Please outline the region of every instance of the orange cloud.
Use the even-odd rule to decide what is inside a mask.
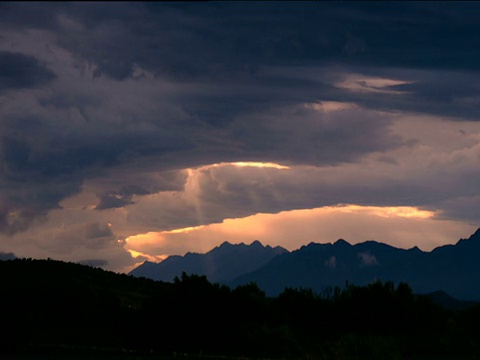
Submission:
[[[232,166],[239,167],[245,167],[266,168],[272,168],[282,170],[286,170],[290,167],[279,164],[271,162],[255,162],[243,161],[241,162],[225,162],[206,165],[196,168],[196,170],[200,170],[218,167]],[[189,174],[193,173],[193,169],[188,169]]]

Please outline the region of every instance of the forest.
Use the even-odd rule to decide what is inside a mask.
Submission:
[[[0,356],[35,358],[45,356],[50,358],[121,357],[136,359],[154,358],[159,359],[359,359],[480,359],[480,305],[474,305],[462,310],[451,310],[434,303],[430,297],[414,294],[408,284],[377,281],[363,287],[346,283],[344,287],[326,288],[319,294],[311,290],[287,288],[277,297],[268,297],[254,282],[233,288],[209,282],[205,276],[183,274],[171,283],[133,277],[83,265],[52,260],[17,259],[0,262],[0,273],[2,321],[3,335],[0,339]]]

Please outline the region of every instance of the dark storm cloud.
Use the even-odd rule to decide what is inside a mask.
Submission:
[[[68,14],[86,26],[83,32],[67,32],[61,37],[65,46],[100,65],[99,71],[118,79],[127,77],[135,63],[156,73],[181,78],[199,78],[230,79],[239,75],[243,78],[255,75],[261,65],[342,63],[369,66],[386,66],[390,67],[478,69],[479,41],[477,36],[480,26],[476,20],[480,12],[479,4],[377,3],[255,3],[176,4],[108,4],[74,4]]]
[[[93,76],[108,76],[117,80],[123,80],[132,77],[136,66],[173,81],[204,83],[219,86],[213,93],[182,94],[174,99],[187,112],[216,127],[228,124],[235,115],[253,112],[280,104],[321,100],[354,101],[374,109],[400,110],[476,118],[480,116],[478,101],[469,99],[478,92],[468,79],[471,75],[454,71],[470,70],[477,73],[479,69],[480,41],[477,35],[480,31],[480,24],[475,20],[480,11],[478,4],[378,3],[258,3],[171,4],[137,4],[127,3],[115,8],[107,4],[74,4],[75,12],[67,8],[58,14],[65,14],[83,26],[63,28],[58,37],[59,44],[97,66]],[[267,76],[264,70],[270,67],[288,67],[295,66],[327,68],[333,65],[351,71],[392,74],[392,69],[408,69],[426,71],[410,83],[398,87],[404,94],[352,94],[335,88],[327,69],[315,80],[289,78],[287,82],[282,76]],[[400,80],[412,80],[412,75],[398,73]]]
[[[4,136],[0,140],[0,186],[2,190],[0,197],[2,208],[0,212],[0,232],[11,235],[25,230],[37,219],[45,218],[48,212],[59,207],[58,203],[67,196],[75,194],[80,189],[81,177],[72,176],[71,171],[58,171],[58,158],[48,157],[33,150],[27,138]]]
[[[392,78],[406,83],[382,87],[383,93],[367,93],[343,92],[343,94],[331,92],[336,96],[345,100],[357,103],[369,108],[390,111],[404,111],[444,116],[460,119],[477,120],[480,116],[479,106],[480,102],[479,91],[480,72],[475,72],[444,70],[415,70],[393,69],[374,71],[364,68],[351,68],[358,74],[362,74],[366,76],[372,76]]]
[[[96,208],[98,210],[122,207],[126,205],[133,204],[133,195],[146,195],[150,193],[150,192],[142,188],[135,185],[129,185],[121,188],[120,191],[110,192],[98,195],[100,201]]]
[[[52,94],[44,95],[38,98],[38,104],[45,108],[52,107],[56,109],[68,109],[72,107],[75,107],[79,109],[85,109],[87,107],[96,107],[101,106],[101,100],[94,97],[88,94],[61,93],[60,93],[56,93]],[[84,110],[83,111],[83,116],[86,116]]]
[[[120,208],[134,203],[131,195],[124,195],[113,192],[109,192],[109,193],[97,195],[100,200],[99,204],[94,209],[101,210],[115,208]]]
[[[54,73],[49,69],[41,64],[36,58],[19,53],[3,51],[0,51],[0,91],[12,89],[28,88],[43,85],[54,79],[55,77]]]
[[[336,111],[332,113],[325,113],[303,106],[292,109],[282,109],[263,115],[251,116],[235,122],[232,126],[232,137],[241,143],[244,156],[267,161],[274,161],[282,163],[311,164],[310,165],[332,164],[352,161],[370,152],[383,151],[402,145],[402,140],[389,134],[388,127],[390,123],[386,116],[375,115],[359,109],[352,111]]]
[[[435,204],[437,207],[442,209],[442,211],[438,216],[438,218],[443,219],[453,219],[467,221],[477,225],[480,221],[480,196],[476,196],[463,196],[449,199],[441,203]]]
[[[12,235],[18,232],[26,230],[35,219],[41,216],[45,216],[47,212],[39,211],[29,208],[22,208],[18,206],[12,207],[3,206],[0,210],[0,232],[8,235]]]
[[[59,45],[95,65],[94,76],[105,75],[120,81],[132,77],[136,66],[173,81],[194,81],[198,83],[245,86],[244,94],[223,88],[215,94],[198,94],[177,98],[183,108],[215,126],[228,122],[232,114],[275,105],[300,98],[304,101],[325,100],[355,100],[371,107],[438,113],[440,103],[442,113],[454,114],[463,108],[452,101],[442,102],[440,98],[449,95],[448,90],[439,93],[437,89],[449,89],[452,81],[443,84],[443,73],[437,72],[431,81],[408,85],[405,89],[414,90],[410,95],[397,97],[386,95],[380,98],[374,95],[352,96],[342,91],[333,91],[329,80],[297,83],[292,78],[280,85],[281,78],[264,76],[264,68],[274,66],[328,67],[332,65],[346,67],[362,67],[362,72],[377,71],[382,68],[402,68],[444,71],[449,70],[478,70],[480,24],[475,20],[480,13],[479,4],[379,3],[253,3],[176,4],[120,3],[76,3],[57,5],[43,3],[37,19],[30,26],[55,30]],[[23,14],[30,18],[31,8],[24,4],[8,4],[9,19],[22,19]],[[470,117],[479,116],[475,103],[462,112]],[[287,93],[279,91],[279,85],[293,89]],[[462,87],[466,96],[474,90]],[[54,15],[45,16],[47,9]],[[25,26],[25,22],[18,21],[19,26]],[[437,97],[430,97],[436,91]]]
[[[59,208],[58,203],[66,197],[74,194],[79,191],[82,180],[82,176],[74,173],[73,167],[82,165],[72,163],[75,159],[67,155],[68,161],[65,166],[60,165],[64,154],[58,156],[54,154],[36,153],[27,141],[4,136],[0,141],[0,183],[3,190],[1,196],[3,209],[0,213],[0,232],[11,234],[26,230],[35,219],[45,217],[50,210]]]
[[[103,166],[113,163],[117,155],[115,151],[107,152],[107,149],[102,149],[88,146],[70,149],[65,149],[64,153],[53,148],[34,149],[32,144],[28,143],[33,139],[21,139],[21,137],[14,138],[7,135],[3,137],[0,141],[1,148],[0,157],[2,164],[4,178],[11,181],[26,182],[33,180],[37,181],[61,178],[66,181],[68,176],[74,172],[91,165],[98,163]],[[57,146],[62,147],[59,143]]]
[[[83,101],[89,121],[82,120],[79,124],[69,124],[71,109],[81,105],[74,93],[72,97],[62,97],[63,101],[53,107],[47,104],[45,95],[34,107],[31,116],[20,113],[4,114],[0,127],[0,181],[3,191],[4,219],[11,213],[18,213],[15,218],[1,221],[0,231],[9,234],[25,230],[36,217],[46,215],[48,211],[59,207],[58,203],[63,199],[80,191],[82,182],[87,178],[97,177],[108,172],[111,168],[138,158],[147,158],[190,148],[189,140],[173,127],[159,125],[153,126],[149,125],[146,130],[137,124],[121,121],[113,126],[101,116],[109,110],[101,111],[99,104]],[[133,195],[145,194],[147,192],[134,184],[123,186],[119,193],[108,190],[99,208],[113,207],[105,204],[112,194],[128,199]],[[99,109],[97,114],[91,112],[92,107]],[[148,191],[155,191],[156,187],[151,185]],[[20,103],[18,112],[24,111]],[[53,91],[53,98],[58,99],[57,95]],[[162,183],[168,182],[166,176]]]
[[[123,207],[135,203],[134,196],[141,196],[163,192],[182,191],[188,176],[187,171],[181,170],[177,170],[148,173],[143,172],[136,174],[134,169],[130,168],[130,172],[117,171],[108,178],[95,181],[96,186],[99,190],[96,195],[100,201],[94,209],[101,210]]]
[[[0,5],[0,20],[1,28],[27,28],[31,27],[36,28],[51,28],[55,23],[55,18],[56,12],[60,6],[59,4],[49,3],[33,2],[30,4],[22,4],[14,2],[2,2]]]
[[[226,76],[255,74],[259,65],[349,63],[367,66],[409,67],[418,68],[464,68],[477,69],[480,41],[476,35],[480,29],[478,21],[480,6],[474,3],[384,3],[380,2],[270,3],[219,3],[206,4],[180,3],[74,3],[6,4],[2,6],[1,22],[12,27],[29,27],[53,30],[61,30],[60,15],[67,15],[84,27],[66,29],[60,36],[60,44],[100,65],[98,74],[103,73],[119,80],[131,75],[134,63],[158,73],[181,78],[212,76],[219,79]]]
[[[306,106],[321,101],[351,102],[372,110],[407,111],[473,118],[480,117],[477,81],[479,68],[479,4],[377,3],[292,3],[130,3],[9,3],[0,5],[1,43],[11,49],[20,48],[12,34],[29,34],[42,39],[30,53],[0,51],[0,90],[37,88],[43,91],[20,98],[17,112],[10,110],[10,101],[3,105],[0,126],[0,180],[3,209],[0,213],[0,231],[11,234],[24,230],[37,218],[58,207],[61,200],[79,192],[85,179],[97,179],[120,167],[125,171],[163,171],[229,161],[276,161],[290,164],[329,165],[355,161],[368,153],[385,151],[404,145],[403,140],[389,133],[390,117],[359,109],[326,114]],[[95,209],[110,209],[133,204],[135,197],[163,191],[164,187],[145,186],[140,179],[111,187],[103,187],[97,193],[100,200]],[[361,92],[338,85],[352,74],[401,80],[407,83],[383,87],[377,92]],[[44,65],[41,54],[48,46],[50,63]],[[73,77],[74,70],[83,77]]]
[[[94,224],[87,225],[85,230],[86,232],[86,238],[89,239],[93,239],[105,237],[111,237],[114,235],[110,228],[106,225],[97,223],[92,223]]]

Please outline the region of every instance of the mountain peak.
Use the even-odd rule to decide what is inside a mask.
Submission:
[[[261,249],[265,248],[261,242],[257,240],[254,241],[248,245],[244,243],[233,244],[226,241],[217,247],[211,250],[210,252],[221,250],[222,252],[226,251],[230,252],[232,251],[236,251],[239,249]]]
[[[264,248],[263,244],[258,240],[256,240],[251,243],[252,244],[247,245],[244,243],[234,244],[230,243],[227,241],[224,242],[216,248],[220,249],[226,249],[241,248],[245,247],[258,248]]]
[[[220,246],[219,244],[218,248],[230,248],[234,246],[234,245],[230,243],[227,241],[223,242]]]
[[[339,246],[343,247],[347,246],[351,246],[352,245],[343,239],[340,239],[338,240],[334,243],[335,246]]]
[[[264,247],[262,243],[258,240],[253,241],[250,245],[250,247],[255,248],[262,248]]]
[[[407,250],[410,250],[408,251],[419,252],[424,252],[417,246],[415,246],[413,247]]]
[[[226,241],[220,245],[207,252],[206,255],[215,256],[228,254],[232,253],[236,251],[243,246],[246,246],[243,244],[232,244]]]

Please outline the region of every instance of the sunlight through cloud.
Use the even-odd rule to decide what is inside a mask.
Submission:
[[[228,166],[243,167],[266,168],[272,168],[282,170],[287,170],[291,167],[271,162],[254,162],[242,161],[240,162],[225,162],[206,165],[200,167],[197,169],[205,169],[217,167],[224,167]]]
[[[410,84],[411,82],[400,80],[369,76],[358,74],[348,74],[345,79],[335,84],[337,87],[355,92],[376,93],[403,94],[407,93],[405,91],[401,91],[395,90],[393,88],[400,85]]]

